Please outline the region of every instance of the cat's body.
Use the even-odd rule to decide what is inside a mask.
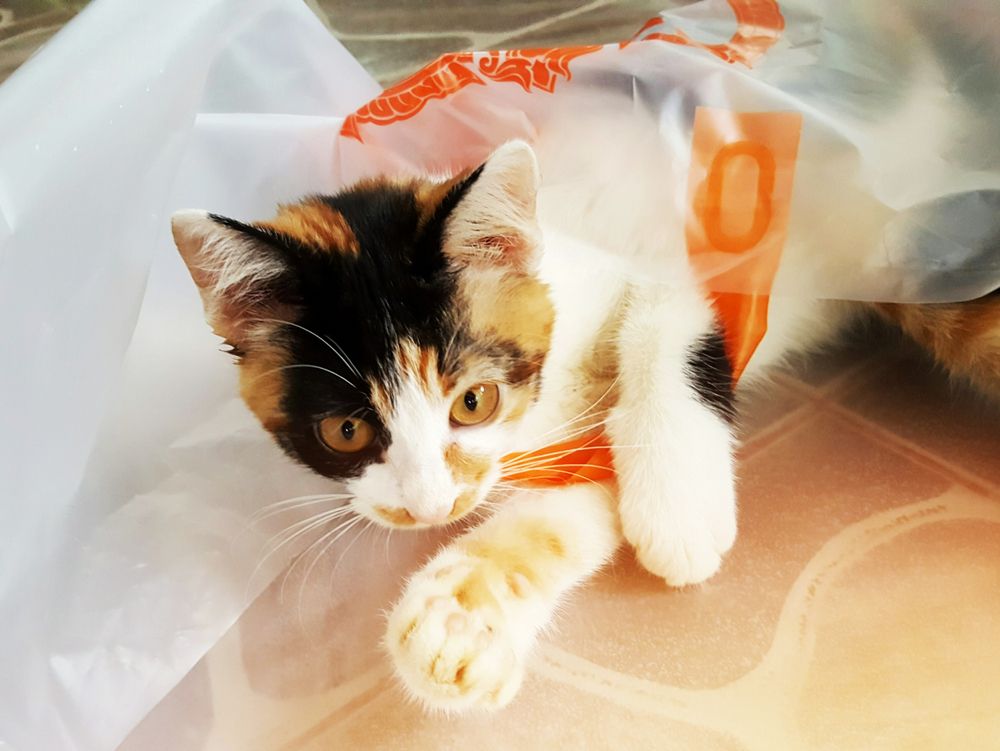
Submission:
[[[699,582],[713,575],[736,536],[734,385],[715,312],[686,262],[678,199],[659,183],[615,174],[624,161],[596,153],[581,160],[579,148],[564,140],[539,146],[545,182],[539,194],[537,161],[530,147],[517,141],[503,146],[479,169],[442,184],[431,181],[374,182],[284,209],[274,221],[250,226],[192,211],[175,217],[175,238],[204,297],[209,320],[242,356],[242,395],[289,454],[344,484],[356,511],[390,527],[423,526],[461,518],[488,497],[505,497],[493,516],[460,536],[414,575],[389,619],[386,645],[409,691],[433,707],[502,706],[519,687],[526,655],[563,594],[606,562],[624,537],[647,568],[676,587]],[[613,447],[617,480],[518,490],[499,483],[505,454],[543,447],[600,428]],[[775,361],[828,340],[856,313],[857,305],[778,297],[771,299],[767,332],[740,384],[760,381]],[[946,359],[984,383],[1000,382],[1000,304],[995,300],[977,310],[974,323],[956,314],[949,346],[962,334],[977,355]],[[919,336],[920,318],[913,308],[884,308]],[[657,274],[640,273],[633,261],[653,258]],[[648,168],[662,175],[673,166],[650,159]],[[645,148],[644,135],[631,143],[638,152]]]

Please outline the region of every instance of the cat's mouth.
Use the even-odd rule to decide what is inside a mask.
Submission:
[[[401,506],[376,505],[372,507],[373,517],[376,522],[391,528],[423,528],[446,525],[462,519],[476,507],[482,494],[478,489],[470,488],[461,492],[456,498],[450,509],[443,509],[438,513],[426,514]]]

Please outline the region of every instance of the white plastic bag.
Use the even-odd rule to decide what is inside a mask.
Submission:
[[[197,297],[169,239],[169,213],[179,205],[209,205],[241,215],[260,213],[304,190],[333,190],[331,163],[335,137],[344,116],[379,91],[377,86],[304,5],[293,0],[145,2],[102,0],[91,5],[0,89],[0,353],[0,479],[3,491],[0,511],[0,749],[111,749],[223,633],[269,576],[265,572],[248,583],[260,543],[234,540],[249,510],[315,481],[287,463],[252,424],[242,432],[224,408],[235,396],[233,374],[204,326]],[[220,409],[217,434],[205,418]]]

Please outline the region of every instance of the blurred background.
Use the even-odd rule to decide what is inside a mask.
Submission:
[[[305,0],[344,45],[384,85],[395,83],[441,53],[467,49],[511,48],[615,42],[630,38],[644,21],[666,7],[687,3],[667,0],[517,0],[499,3],[487,0]],[[6,78],[87,4],[85,0],[17,0],[0,3],[0,82]]]

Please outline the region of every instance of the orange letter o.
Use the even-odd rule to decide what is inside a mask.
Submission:
[[[707,178],[706,207],[701,221],[710,245],[721,251],[731,253],[744,252],[757,244],[766,233],[772,219],[772,198],[775,182],[775,159],[770,149],[762,144],[750,141],[738,141],[724,146],[717,153],[710,166]],[[756,161],[758,173],[753,212],[753,221],[749,229],[741,235],[731,236],[724,232],[721,225],[722,205],[725,171],[730,161],[741,156],[748,156]],[[742,196],[731,198],[738,206],[742,203],[749,205]]]

